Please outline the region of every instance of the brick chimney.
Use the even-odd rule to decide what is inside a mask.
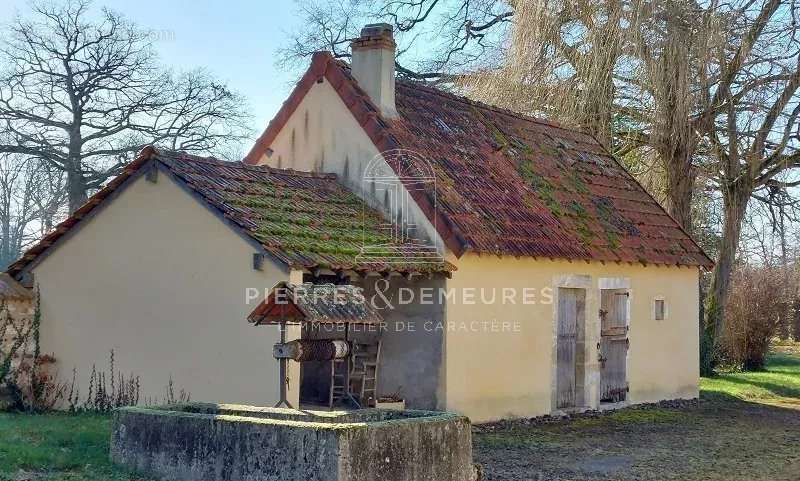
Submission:
[[[361,31],[361,36],[351,43],[352,56],[351,69],[353,75],[361,87],[370,97],[373,102],[379,109],[384,118],[390,119],[398,117],[395,102],[395,58],[396,44],[393,37],[393,26],[384,23],[366,25]]]

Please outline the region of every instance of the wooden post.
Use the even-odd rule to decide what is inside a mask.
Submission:
[[[279,360],[279,400],[275,407],[282,407],[284,406],[291,409],[295,409],[293,407],[287,398],[287,384],[288,380],[287,371],[287,365],[288,359],[283,358]],[[280,336],[280,340],[281,344],[285,344],[287,342],[286,335],[286,322],[284,321],[279,324]]]

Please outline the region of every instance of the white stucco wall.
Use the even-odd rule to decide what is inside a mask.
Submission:
[[[42,293],[42,351],[55,353],[59,374],[67,381],[76,367],[82,397],[87,393],[87,380],[93,365],[108,372],[109,349],[115,351],[116,369],[141,376],[141,399],[162,402],[171,375],[177,392],[184,388],[193,400],[271,405],[277,400],[277,365],[270,352],[279,335],[274,327],[252,327],[245,318],[256,304],[245,304],[245,288],[254,287],[262,291],[289,276],[287,271],[267,259],[262,272],[252,269],[252,255],[256,250],[166,175],[161,172],[155,185],[142,176],[58,246],[33,271]]]

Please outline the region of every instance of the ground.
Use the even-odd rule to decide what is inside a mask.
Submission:
[[[785,346],[770,357],[767,371],[756,373],[733,373],[702,381],[701,402],[673,408],[664,407],[632,408],[598,416],[545,423],[512,422],[478,427],[475,436],[475,461],[483,464],[486,481],[632,480],[743,480],[800,480],[800,348]]]
[[[475,427],[475,459],[483,465],[486,481],[678,480],[730,481],[747,480],[800,480],[800,345],[782,347],[770,357],[767,372],[733,373],[703,380],[701,401],[687,406],[632,408],[604,415],[543,423],[520,421]],[[0,414],[0,481],[141,481],[145,479],[112,467],[107,458],[111,419],[104,415],[40,415]]]

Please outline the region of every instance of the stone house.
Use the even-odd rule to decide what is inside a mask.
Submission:
[[[142,375],[144,395],[157,398],[170,378],[199,400],[271,405],[278,395],[278,367],[269,350],[279,337],[276,328],[252,328],[244,320],[278,282],[351,284],[363,288],[365,299],[378,302],[383,319],[379,392],[400,394],[409,406],[457,411],[476,421],[698,396],[698,274],[712,263],[692,239],[592,135],[473,101],[426,85],[394,77],[395,43],[388,25],[367,26],[354,44],[350,66],[321,51],[242,163],[230,163],[148,148],[116,179],[8,269],[14,278],[41,286],[44,349],[55,352],[62,369],[84,373],[114,348],[119,368]],[[304,369],[292,362],[287,377],[290,400],[304,402]],[[307,332],[293,327],[289,337],[305,337]]]

